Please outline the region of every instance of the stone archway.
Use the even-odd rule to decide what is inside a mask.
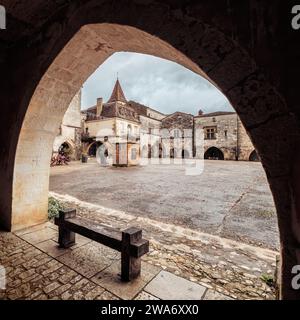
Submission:
[[[291,266],[300,264],[299,255],[300,240],[298,236],[300,228],[299,218],[300,212],[294,196],[297,192],[298,185],[296,180],[298,176],[292,155],[300,140],[299,125],[297,118],[278,91],[283,89],[278,83],[280,68],[276,69],[274,61],[266,61],[266,51],[260,57],[257,49],[261,43],[265,44],[264,35],[271,32],[256,32],[263,37],[251,42],[251,49],[247,45],[247,36],[243,37],[235,26],[240,21],[234,15],[224,16],[224,2],[220,1],[216,7],[209,9],[210,4],[189,4],[183,8],[178,4],[168,4],[150,1],[146,7],[141,3],[135,1],[129,4],[101,2],[90,0],[83,4],[79,1],[63,7],[51,7],[51,14],[48,20],[36,25],[32,24],[34,30],[25,35],[31,41],[19,41],[13,36],[14,44],[5,53],[8,58],[2,72],[9,75],[11,70],[15,71],[7,83],[3,83],[3,112],[9,115],[2,129],[4,133],[1,137],[2,153],[6,156],[1,159],[0,172],[3,186],[0,201],[0,223],[8,229],[14,229],[44,221],[47,205],[46,196],[48,185],[50,151],[49,146],[53,141],[55,129],[71,99],[84,81],[106,57],[119,50],[128,50],[156,55],[175,61],[216,82],[229,99],[239,115],[259,154],[267,175],[276,205],[280,230],[283,272],[282,283],[282,296],[286,298],[298,296],[291,288]],[[66,44],[82,26],[90,23],[101,23],[108,28],[99,32],[89,26],[69,43],[66,51],[62,51]],[[121,24],[126,26],[126,32],[119,32],[115,38],[114,34]],[[263,16],[267,9],[263,6],[254,8]],[[236,5],[231,5],[230,12],[238,13],[240,8]],[[15,87],[14,97],[8,97],[5,92],[11,92],[10,87]],[[257,64],[266,65],[267,72],[265,76]],[[40,187],[33,191],[31,185],[38,181]],[[35,151],[39,148],[45,149],[41,155]],[[249,10],[251,19],[258,18],[251,16],[256,10]],[[218,26],[220,21],[226,25],[223,29]],[[110,29],[106,23],[117,23]],[[8,131],[10,135],[10,141],[5,141]],[[278,4],[269,10],[278,10]],[[143,39],[143,30],[148,33]],[[36,10],[43,10],[38,5]],[[167,41],[163,46],[161,40]],[[271,83],[269,78],[275,77]],[[20,78],[23,82],[18,85]],[[50,107],[52,112],[47,114]]]
[[[58,153],[62,152],[67,154],[71,159],[74,159],[75,157],[75,146],[73,142],[68,140],[63,142],[58,149]]]
[[[249,161],[258,162],[260,161],[259,157],[256,151],[257,150],[253,150],[250,154],[249,157]]]
[[[48,165],[50,159],[50,146],[55,136],[57,128],[71,100],[82,84],[97,67],[116,51],[132,51],[152,54],[178,62],[200,74],[205,76],[199,67],[181,53],[167,43],[133,27],[107,24],[85,25],[65,47],[56,58],[42,78],[30,102],[22,127],[17,149],[15,163],[12,213],[13,211],[12,221],[13,229],[19,229],[45,220],[47,209],[47,195],[49,170]],[[24,158],[37,158],[36,166],[33,177],[30,171],[19,170],[19,166],[23,167],[21,163]],[[31,175],[31,184],[36,177],[42,187],[34,193],[29,191],[30,187],[27,182],[27,175]],[[43,139],[44,153],[38,153],[39,143]],[[97,49],[100,41],[104,49]],[[144,43],[149,43],[148,47],[144,48]],[[28,202],[34,203],[31,209]],[[21,147],[26,145],[27,148]]]
[[[204,159],[211,160],[224,160],[224,154],[219,148],[213,147],[209,147],[204,154]]]
[[[97,151],[99,147],[103,144],[101,141],[95,141],[91,143],[90,143],[87,148],[86,150],[86,154],[91,157],[96,157]]]

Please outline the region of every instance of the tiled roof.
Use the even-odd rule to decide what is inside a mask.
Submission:
[[[175,112],[171,114],[167,115],[166,116],[166,117],[161,120],[166,120],[164,119],[177,115],[181,115],[179,114],[183,115],[192,116],[193,118],[193,115],[192,114],[178,111]]]
[[[218,112],[214,112],[200,115],[194,117],[198,118],[207,117],[211,117],[225,115],[230,115],[235,114],[235,112],[221,111],[216,111]]]
[[[126,103],[127,101],[124,94],[119,81],[117,78],[117,80],[114,87],[113,91],[110,98],[107,103],[110,103],[120,101]]]
[[[131,100],[131,101],[128,102],[128,105],[134,109],[139,115],[147,116],[147,106],[144,105]]]

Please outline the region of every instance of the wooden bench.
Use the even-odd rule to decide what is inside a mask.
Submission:
[[[75,234],[77,233],[81,235],[118,251],[121,252],[121,279],[124,281],[129,281],[138,277],[141,272],[141,256],[149,252],[149,241],[142,238],[142,230],[134,227],[131,227],[123,231],[118,230],[107,226],[95,223],[87,219],[79,217],[76,217],[76,210],[64,210],[59,212],[59,217],[55,218],[55,223],[58,227],[59,231],[59,246],[63,248],[68,248],[75,245]]]

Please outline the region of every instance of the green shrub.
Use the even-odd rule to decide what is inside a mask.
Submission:
[[[53,217],[58,217],[59,213],[60,212],[58,211],[63,209],[63,205],[56,199],[52,197],[49,197],[48,202],[48,219],[50,220],[55,218]]]
[[[274,279],[272,275],[264,274],[262,274],[260,278],[261,278],[261,280],[265,282],[268,286],[273,287],[274,285]]]

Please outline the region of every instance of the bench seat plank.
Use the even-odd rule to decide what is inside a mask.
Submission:
[[[121,232],[109,227],[94,224],[90,221],[84,218],[79,218],[75,217],[77,218],[72,218],[61,221],[58,218],[55,224],[56,224],[76,233],[77,233],[90,239],[100,243],[113,249],[121,252],[121,245],[122,237]]]
[[[71,231],[79,234],[102,244],[120,252],[121,252],[122,248],[122,232],[108,226],[94,224],[93,221],[80,217],[75,217],[73,218],[69,218],[65,220],[56,219],[55,224],[63,227]],[[131,243],[130,248],[130,255],[136,258],[138,258],[142,256],[149,251],[149,240],[142,239]]]
[[[77,217],[75,209],[60,210],[59,217],[55,217],[55,223],[59,228],[59,245],[64,248],[68,248],[75,245],[75,233],[79,234],[94,241],[102,244],[120,252],[121,252],[121,279],[124,281],[130,281],[138,277],[141,272],[141,257],[149,251],[149,241],[142,238],[142,230],[135,227],[130,227],[122,231],[105,225],[99,224],[85,218]]]

